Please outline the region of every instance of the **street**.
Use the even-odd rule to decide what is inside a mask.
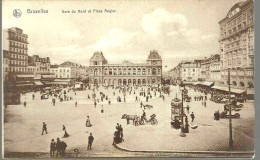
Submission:
[[[165,94],[165,101],[157,95],[147,102],[145,102],[145,97],[141,97],[142,104],[150,104],[154,108],[145,110],[148,119],[154,113],[158,121],[158,125],[154,125],[148,124],[144,125],[134,126],[131,120],[128,126],[126,120],[121,118],[123,114],[136,115],[142,116],[143,108],[140,107],[140,101],[135,103],[135,96],[139,94],[139,88],[135,94],[126,94],[126,102],[116,102],[117,95],[123,96],[122,92],[119,94],[117,89],[115,97],[111,88],[107,90],[103,88],[99,89],[111,99],[111,105],[106,101],[98,103],[96,109],[92,100],[88,100],[87,96],[92,94],[92,90],[81,91],[77,91],[75,96],[72,92],[68,93],[73,97],[73,100],[60,102],[56,102],[54,107],[51,103],[51,98],[40,100],[40,93],[35,93],[36,98],[32,101],[32,93],[28,93],[22,97],[21,102],[27,101],[27,106],[19,105],[11,105],[4,109],[4,121],[5,119],[4,132],[5,152],[49,152],[49,145],[52,139],[59,138],[67,143],[67,152],[71,152],[75,148],[79,149],[79,152],[88,154],[106,153],[112,156],[122,152],[115,148],[112,144],[116,124],[120,123],[124,130],[124,141],[118,145],[130,150],[139,151],[162,151],[166,150],[177,151],[228,151],[228,142],[229,136],[228,119],[221,119],[218,121],[213,120],[213,115],[216,110],[223,111],[223,104],[216,104],[208,99],[206,107],[202,105],[201,101],[194,101],[193,96],[203,94],[190,89],[188,94],[192,97],[189,114],[187,113],[190,126],[199,125],[196,129],[189,129],[190,133],[186,133],[186,137],[179,137],[180,130],[173,129],[170,124],[171,120],[171,100],[176,96],[181,99],[180,91],[177,86],[171,86],[171,92],[169,96]],[[232,119],[233,125],[233,129],[234,151],[254,151],[254,118],[254,102],[246,102],[240,113],[241,119]],[[87,151],[88,136],[91,132],[95,139],[93,143],[93,150]],[[62,125],[66,126],[67,131],[70,136],[67,138],[62,138]],[[48,134],[41,135],[42,129],[42,121],[47,124]],[[90,120],[93,126],[91,127],[85,127],[87,116],[90,116]],[[190,115],[193,111],[195,115],[195,119],[192,123]],[[103,104],[104,113],[100,112]],[[77,107],[74,105],[77,100]]]

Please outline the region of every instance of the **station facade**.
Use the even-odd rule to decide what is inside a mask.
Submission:
[[[161,57],[156,50],[152,50],[149,55],[148,58],[145,63],[133,63],[128,61],[124,61],[120,64],[109,64],[107,60],[105,58],[102,52],[95,52],[91,59],[90,60],[89,72],[90,84],[99,85],[111,86],[136,85],[144,85],[161,84],[162,72],[162,61]]]

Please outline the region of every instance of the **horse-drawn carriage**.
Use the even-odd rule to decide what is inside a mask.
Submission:
[[[156,120],[156,115],[154,114],[151,115],[149,120],[148,120],[144,117],[142,115],[140,119],[140,116],[134,115],[130,115],[124,114],[123,116],[122,114],[122,119],[126,119],[127,120],[127,124],[131,123],[128,121],[132,120],[133,121],[133,125],[144,125],[150,123],[152,125],[157,125],[158,123],[157,118]]]

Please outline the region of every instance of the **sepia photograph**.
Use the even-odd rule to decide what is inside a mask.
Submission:
[[[31,1],[21,0],[2,0],[2,118],[2,158],[34,159],[79,158],[184,158],[251,158],[255,156],[255,114],[254,47],[255,43],[254,22],[254,0],[167,0],[163,1],[149,0],[93,0],[89,1],[77,0],[52,1],[48,0]]]

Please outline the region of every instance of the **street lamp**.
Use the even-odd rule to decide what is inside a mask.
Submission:
[[[183,119],[184,111],[183,109],[184,105],[183,107],[184,96],[183,98],[184,94],[185,86],[182,82],[179,86],[181,92],[182,98],[182,105],[181,112],[181,116],[182,120],[181,118],[182,125],[183,123]]]
[[[229,136],[230,134],[229,141],[229,149],[232,150],[233,150],[233,146],[232,131],[232,125],[231,110],[232,110],[231,107],[231,95],[230,80],[230,68],[228,68],[228,79],[229,93]]]

